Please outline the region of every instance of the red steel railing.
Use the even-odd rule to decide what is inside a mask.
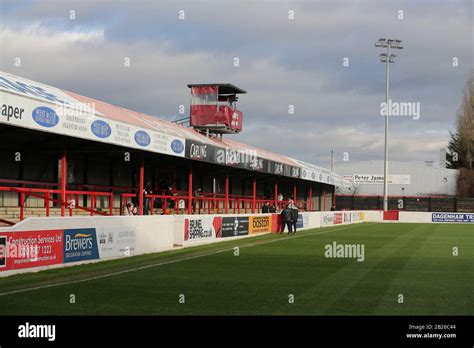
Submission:
[[[63,205],[69,209],[69,215],[72,217],[73,209],[77,209],[90,212],[91,217],[95,214],[102,215],[113,215],[113,192],[84,191],[76,190],[66,190],[66,201],[62,202],[58,199],[51,198],[51,195],[56,194],[60,194],[62,190],[53,189],[23,188],[0,186],[0,191],[7,191],[19,193],[20,203],[20,220],[23,220],[25,216],[25,206],[26,199],[30,196],[44,200],[44,204],[46,216],[50,216],[50,201],[60,206]],[[97,210],[96,209],[96,200],[98,196],[104,196],[109,198],[109,212],[107,213]],[[79,196],[83,196],[90,197],[91,206],[87,207],[81,206],[75,203],[79,201]]]

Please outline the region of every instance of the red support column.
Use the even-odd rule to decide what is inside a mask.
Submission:
[[[255,213],[256,203],[257,187],[256,181],[256,177],[254,175],[253,182],[253,192],[252,209],[252,213]]]
[[[140,163],[139,176],[139,210],[138,215],[143,215],[144,201],[143,197],[144,187],[144,163],[143,159]]]
[[[188,178],[188,214],[192,214],[192,193],[193,181],[192,170],[192,166],[189,171]]]
[[[277,182],[275,182],[274,189],[274,204],[276,209],[279,209],[278,204],[277,195],[278,197],[278,186]]]
[[[66,193],[67,179],[67,161],[66,154],[67,153],[63,152],[61,158],[61,184],[60,191],[61,189],[60,195],[61,195],[60,199],[61,203],[61,217],[65,216]]]
[[[309,197],[310,201],[309,206],[309,210],[312,211],[313,209],[313,199],[312,190],[312,186],[310,183],[309,193]]]
[[[294,203],[296,206],[297,202],[297,196],[296,183],[294,183],[293,190],[293,197]]]
[[[113,216],[113,193],[111,193],[109,197],[109,215]],[[77,200],[76,203],[77,205]]]
[[[91,207],[90,216],[93,216],[94,215],[94,211],[96,204],[96,197],[93,193],[91,196]]]
[[[225,214],[228,214],[229,202],[229,178],[228,174],[226,174],[225,183]]]
[[[49,217],[50,211],[50,192],[46,192],[45,197],[46,197],[45,201],[46,205],[46,216]]]
[[[23,192],[21,192],[20,195],[20,220],[23,220],[24,218],[24,207],[25,197]]]

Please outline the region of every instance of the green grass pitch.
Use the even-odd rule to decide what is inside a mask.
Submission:
[[[54,315],[58,314],[81,315],[89,314],[116,315],[371,315],[474,315],[474,226],[450,224],[386,224],[364,223],[298,232],[295,236],[268,235],[116,260],[9,277],[0,279],[0,313],[4,315]],[[364,244],[365,260],[359,263],[353,258],[325,258],[325,245],[334,243],[342,244]],[[459,248],[459,256],[453,256],[454,247]],[[235,256],[235,247],[239,247],[239,255]],[[75,297],[75,303],[70,303],[72,293]],[[180,294],[184,295],[184,303],[180,303]],[[399,303],[399,294],[403,295],[403,303]]]

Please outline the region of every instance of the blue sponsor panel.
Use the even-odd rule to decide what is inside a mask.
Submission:
[[[462,223],[474,223],[474,213],[432,213],[432,222],[441,222]]]
[[[298,217],[296,225],[297,228],[303,228],[304,226],[304,221],[303,216],[300,212],[298,215]]]
[[[97,120],[91,123],[91,130],[93,134],[97,137],[102,139],[107,138],[110,136],[112,131],[109,125],[105,121],[99,120]]]
[[[40,107],[38,107],[33,110],[32,115],[33,120],[39,125],[43,127],[51,128],[56,126],[59,122],[59,117],[54,110],[48,107],[44,106]]]
[[[136,143],[141,146],[145,147],[149,145],[151,143],[151,139],[148,133],[144,131],[140,130],[136,132],[134,138]]]
[[[95,228],[83,228],[81,229],[68,229],[64,230],[64,263],[75,262],[79,261],[99,259],[99,255]]]
[[[178,139],[176,139],[171,142],[171,148],[173,152],[177,154],[181,154],[183,152],[185,147],[182,141]]]

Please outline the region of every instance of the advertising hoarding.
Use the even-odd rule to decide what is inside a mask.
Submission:
[[[247,235],[249,232],[249,217],[232,216],[234,217],[222,217],[222,233],[221,237],[233,237]]]
[[[271,215],[267,215],[269,216],[250,216],[249,219],[249,234],[261,233],[266,232],[271,232],[272,230],[272,219]]]

